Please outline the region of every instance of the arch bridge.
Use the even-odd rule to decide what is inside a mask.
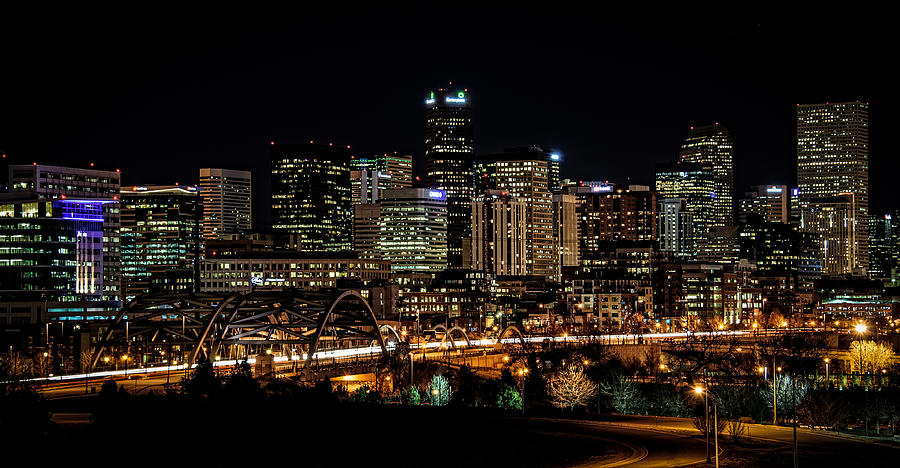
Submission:
[[[241,359],[252,354],[278,351],[289,356],[303,356],[306,365],[322,356],[339,357],[341,350],[369,347],[383,355],[386,351],[384,340],[373,312],[367,301],[355,290],[306,291],[287,289],[254,291],[243,293],[194,293],[141,295],[127,304],[109,324],[92,359],[91,370],[102,360],[139,355],[142,363],[173,362],[192,364],[201,358],[211,359],[221,355],[228,359]]]

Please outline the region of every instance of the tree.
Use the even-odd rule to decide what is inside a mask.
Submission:
[[[880,343],[872,341],[852,341],[850,349],[850,366],[852,372],[863,373],[876,373],[889,366],[893,358],[893,352],[891,348]]]
[[[587,376],[584,371],[584,365],[580,362],[571,362],[564,365],[552,375],[548,385],[548,389],[553,405],[559,408],[568,408],[573,411],[575,406],[581,406],[585,405],[593,399],[597,394],[597,385],[592,382]]]
[[[643,406],[644,402],[643,396],[637,384],[632,381],[622,374],[614,373],[609,380],[601,382],[599,386],[599,391],[609,399],[609,404],[617,412],[623,414],[629,414],[634,413]]]
[[[410,386],[406,394],[406,402],[407,404],[416,406],[421,404],[421,398],[418,389],[414,386]]]
[[[829,429],[835,429],[841,427],[849,415],[849,404],[838,393],[824,390],[810,392],[810,393],[803,405],[798,406],[797,411],[800,420],[814,428],[819,427],[823,427]]]
[[[91,367],[93,355],[88,351],[82,351],[79,355],[79,360],[80,368],[81,372],[85,375],[85,392],[88,392],[90,365]]]
[[[437,406],[445,406],[449,404],[452,398],[453,392],[449,380],[445,377],[441,375],[435,375],[432,379],[429,388],[429,394],[431,398],[432,405]]]
[[[48,377],[51,372],[52,368],[52,359],[48,353],[39,353],[34,359],[34,370],[37,376],[43,378]]]
[[[523,404],[521,395],[513,386],[504,383],[500,387],[497,396],[496,407],[507,410],[521,410]]]

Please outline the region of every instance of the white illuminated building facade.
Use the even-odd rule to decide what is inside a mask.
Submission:
[[[419,188],[409,189],[389,189],[381,192],[381,215],[379,248],[381,258],[390,262],[392,271],[396,273],[435,273],[447,268],[448,243],[447,194],[442,190]]]

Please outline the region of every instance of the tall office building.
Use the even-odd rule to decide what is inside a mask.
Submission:
[[[111,203],[102,203],[103,231],[102,247],[103,255],[103,292],[102,299],[109,301],[121,301],[120,278],[120,217],[119,210],[120,172],[44,165],[35,164],[29,165],[10,165],[8,170],[9,192],[21,196],[28,196],[38,199],[72,199],[102,201]]]
[[[714,177],[714,195],[713,204],[709,227],[733,225],[734,221],[733,208],[733,145],[730,134],[725,128],[716,123],[715,125],[692,128],[691,134],[682,145],[680,156],[682,162],[701,164],[708,164],[712,166]]]
[[[342,251],[351,250],[352,244],[351,238],[353,218],[351,203],[350,157],[348,148],[342,148],[335,145],[310,143],[306,144],[271,144],[272,186],[272,222],[275,229],[299,236],[301,251]]]
[[[827,263],[833,267],[838,264],[846,266],[839,271],[829,271],[830,274],[863,273],[868,267],[869,260],[868,243],[868,104],[859,102],[834,103],[797,105],[797,155],[800,210],[820,211],[814,204],[814,199],[822,200],[844,194],[853,194],[854,213],[850,217],[850,227],[855,246],[841,250],[852,257],[838,262],[823,262],[823,270]],[[833,249],[822,249],[823,256]],[[825,237],[834,237],[825,233]]]
[[[715,190],[715,176],[711,164],[680,163],[658,165],[656,171],[656,190],[660,199],[681,199],[684,204],[684,211],[690,214],[691,226],[690,230],[691,236],[690,246],[685,245],[686,249],[691,249],[705,239],[706,232],[715,226],[716,220],[714,216]]]
[[[121,189],[121,218],[123,293],[127,300],[144,293],[163,293],[197,291],[198,281],[203,211],[200,191],[196,187],[178,186],[137,186]]]
[[[392,153],[383,153],[375,156],[375,169],[389,175],[391,184],[389,188],[412,188],[412,182],[413,160],[412,155],[404,154],[400,154],[396,151]]]
[[[821,267],[822,274],[837,276],[858,272],[857,260],[859,257],[857,251],[859,244],[855,238],[859,231],[854,227],[858,224],[854,218],[857,213],[854,194],[850,193],[832,197],[814,198],[808,199],[807,203],[802,211],[801,228],[806,231],[817,235],[820,243]]]
[[[390,261],[392,273],[435,273],[447,267],[447,256],[448,244],[446,193],[435,189],[411,188],[413,189],[390,189],[382,192],[379,250],[382,259]]]
[[[553,209],[553,223],[556,258],[555,268],[558,280],[561,279],[562,267],[578,266],[579,256],[578,213],[578,201],[575,196],[563,193],[557,193],[552,195]]]
[[[470,203],[475,194],[473,175],[474,141],[472,122],[472,112],[468,91],[464,89],[455,90],[439,89],[429,93],[426,99],[425,131],[426,182],[429,187],[446,192],[446,203],[448,214],[448,263],[451,268],[461,267],[463,262],[463,238],[470,238],[471,222],[471,212]]]
[[[380,237],[381,207],[380,203],[360,203],[353,206],[354,212],[354,223],[353,238],[354,250],[361,259],[374,259],[381,258],[381,253],[379,249]]]
[[[506,192],[495,190],[489,190],[475,198],[471,205],[472,209],[472,269],[486,272],[496,275],[526,275],[526,205],[512,197]]]
[[[790,193],[788,187],[784,185],[761,185],[752,187],[745,193],[743,198],[739,199],[738,222],[746,223],[751,216],[757,216],[766,222],[773,222],[788,223],[790,218]]]
[[[678,198],[665,198],[660,201],[658,220],[658,232],[660,251],[674,252],[677,257],[684,258],[690,258],[694,250],[691,213],[687,211],[685,200]]]
[[[869,277],[880,280],[886,285],[892,286],[897,283],[898,267],[894,255],[898,248],[895,244],[897,240],[896,225],[891,213],[879,216],[871,216],[869,223],[869,237],[870,260]]]
[[[250,230],[252,217],[252,206],[251,199],[252,189],[251,172],[216,168],[200,168],[200,185],[203,208],[203,239],[219,239],[225,236]]]
[[[539,147],[509,148],[500,153],[478,157],[475,164],[478,194],[488,190],[499,190],[505,192],[524,203],[526,207],[526,270],[528,275],[550,277],[555,275],[554,267],[557,254],[554,250],[552,196],[549,185],[549,175],[550,153]]]

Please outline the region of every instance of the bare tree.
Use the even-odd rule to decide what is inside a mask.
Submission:
[[[21,380],[27,377],[31,369],[31,363],[21,352],[15,351],[9,351],[0,357],[0,374],[4,375],[7,379],[14,380]]]
[[[627,414],[633,413],[640,408],[643,398],[638,385],[633,382],[623,375],[615,372],[608,381],[601,382],[599,386],[600,393],[608,397],[611,405],[618,413]]]
[[[850,349],[850,363],[851,371],[861,373],[871,372],[876,373],[889,366],[893,358],[893,352],[891,348],[879,343],[871,341],[852,341]]]
[[[581,406],[585,405],[593,399],[597,394],[597,385],[592,382],[585,373],[583,364],[580,362],[571,362],[564,365],[553,374],[548,385],[548,389],[554,406],[561,408],[568,408],[573,411],[575,406]]]
[[[34,370],[38,377],[44,378],[48,377],[52,369],[52,359],[48,353],[39,353],[34,359]]]

